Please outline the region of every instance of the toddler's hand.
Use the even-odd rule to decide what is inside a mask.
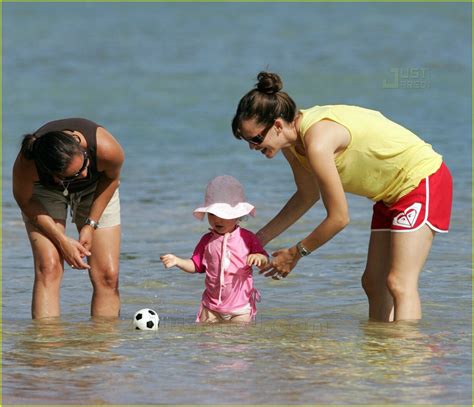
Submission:
[[[260,268],[266,266],[268,262],[268,258],[265,255],[258,253],[254,254],[252,254],[248,255],[247,260],[247,265],[252,266],[256,266]]]
[[[177,265],[177,258],[175,255],[171,254],[166,254],[159,257],[166,269],[173,267]]]

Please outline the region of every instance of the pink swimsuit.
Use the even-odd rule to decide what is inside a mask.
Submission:
[[[260,253],[268,256],[255,234],[238,226],[233,232],[222,235],[212,231],[203,236],[194,251],[192,258],[196,268],[196,272],[206,273],[205,284],[206,288],[203,294],[201,305],[196,322],[198,322],[203,306],[213,311],[224,314],[230,314],[236,311],[243,309],[249,305],[252,319],[256,316],[256,304],[260,299],[259,293],[253,286],[252,268],[246,264],[248,254]]]

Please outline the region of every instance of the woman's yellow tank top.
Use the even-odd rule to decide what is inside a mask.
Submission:
[[[335,162],[345,191],[351,193],[367,197],[374,201],[383,201],[388,205],[392,204],[418,186],[421,180],[436,171],[441,166],[442,157],[433,150],[431,146],[407,129],[384,117],[380,112],[359,107],[344,105],[327,105],[301,110],[302,116],[299,130],[304,144],[304,136],[309,128],[315,123],[324,119],[329,119],[346,127],[351,136],[351,141],[345,149],[335,155]],[[293,146],[291,150],[306,169],[311,170],[306,157],[299,155]]]

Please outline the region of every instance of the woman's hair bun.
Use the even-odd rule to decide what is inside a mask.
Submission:
[[[255,85],[257,90],[266,94],[274,94],[278,92],[283,88],[283,84],[278,74],[262,71],[257,76],[258,83]]]
[[[21,148],[21,152],[24,156],[25,158],[30,160],[35,158],[35,143],[38,138],[35,134],[25,134],[23,137]]]

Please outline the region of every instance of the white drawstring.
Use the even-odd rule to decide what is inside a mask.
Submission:
[[[227,242],[230,235],[230,233],[225,233],[224,238],[222,243],[221,256],[220,270],[219,281],[220,288],[219,291],[219,295],[218,304],[221,304],[221,298],[223,289],[225,286],[225,270],[226,266],[225,262],[227,254]]]

